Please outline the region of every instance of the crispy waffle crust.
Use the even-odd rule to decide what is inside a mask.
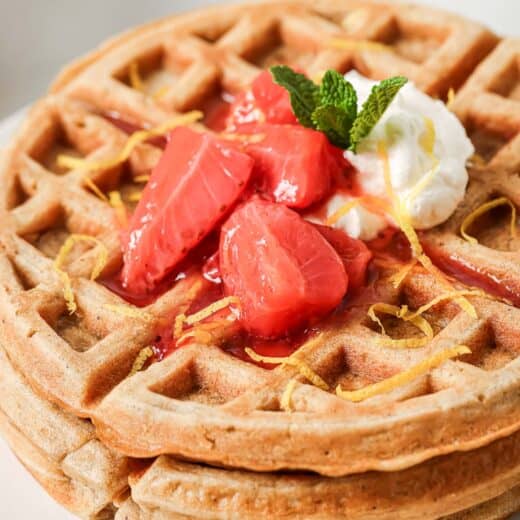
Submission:
[[[498,193],[520,204],[518,179],[520,114],[519,41],[498,39],[479,25],[448,14],[424,8],[347,0],[266,4],[213,9],[161,21],[123,35],[62,73],[49,95],[34,107],[1,163],[0,298],[1,339],[12,362],[41,396],[78,416],[94,420],[100,440],[132,458],[171,454],[216,464],[266,471],[281,469],[312,470],[331,477],[373,470],[400,471],[437,456],[510,441],[520,427],[519,309],[491,298],[470,298],[479,318],[470,318],[453,301],[436,305],[428,316],[439,332],[427,347],[402,352],[380,346],[379,336],[366,319],[367,306],[359,305],[342,324],[325,323],[321,337],[302,346],[297,355],[331,385],[355,388],[388,377],[455,343],[466,343],[474,352],[392,392],[355,405],[306,383],[292,367],[282,366],[270,372],[236,359],[219,348],[190,344],[131,378],[127,378],[136,356],[188,303],[188,294],[199,276],[194,272],[133,318],[108,311],[104,306],[128,304],[89,277],[100,247],[75,248],[66,265],[78,304],[78,313],[69,316],[53,260],[70,232],[95,236],[109,251],[104,275],[114,274],[121,267],[120,238],[113,210],[84,187],[85,171],[63,171],[55,160],[60,152],[96,159],[116,156],[128,137],[101,114],[115,111],[138,124],[158,124],[183,111],[203,107],[220,90],[235,92],[249,84],[261,67],[280,62],[293,64],[313,75],[332,67],[343,72],[353,68],[374,79],[403,73],[430,95],[444,97],[449,88],[460,89],[453,105],[486,160],[474,170],[467,198],[447,225],[424,234],[424,242],[447,260],[457,257],[506,282],[511,294],[520,293],[519,243],[511,239],[500,215],[473,231],[481,245],[470,247],[458,237],[458,225],[469,210]],[[416,268],[397,291],[383,274],[374,289],[378,300],[417,307],[445,291],[433,276]],[[88,174],[103,191],[118,189],[124,194],[132,190],[131,176],[150,172],[161,151],[148,143],[136,147],[127,164]],[[340,50],[329,43],[333,37],[386,43],[392,52],[359,45]],[[293,396],[294,413],[281,410],[280,399],[289,379],[298,377]],[[144,93],[130,87],[130,64],[138,63],[143,75]],[[168,88],[160,100],[152,94],[164,86]],[[395,326],[396,337],[409,332]]]
[[[415,467],[396,473],[369,473],[338,478],[330,478],[308,474],[258,474],[237,470],[219,469],[178,461],[164,455],[153,461],[136,461],[117,454],[99,442],[90,423],[65,412],[38,396],[11,364],[4,352],[0,348],[0,431],[25,466],[54,498],[79,516],[99,520],[113,518],[125,519],[171,518],[254,519],[269,514],[279,517],[378,519],[394,518],[397,510],[401,518],[480,518],[488,520],[501,517],[517,509],[520,502],[520,492],[514,486],[520,478],[520,442],[517,434],[470,453],[462,453],[436,458]],[[471,508],[476,502],[485,502],[478,509]]]

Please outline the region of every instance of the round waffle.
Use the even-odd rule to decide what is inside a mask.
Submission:
[[[185,518],[254,519],[269,514],[277,518],[304,518],[392,519],[399,511],[399,518],[408,519],[420,518],[485,519],[499,518],[517,509],[520,504],[520,493],[517,484],[520,478],[520,450],[519,433],[472,452],[454,454],[436,458],[412,468],[395,473],[369,473],[338,478],[331,478],[302,473],[284,474],[261,474],[235,470],[218,469],[176,460],[165,455],[155,460],[133,460],[120,455],[102,445],[89,422],[69,414],[37,395],[11,364],[4,351],[0,348],[0,431],[22,462],[53,498],[79,516],[99,520],[114,518],[132,520],[154,518]]]
[[[472,353],[392,392],[354,405],[307,383],[293,367],[281,366],[270,372],[235,358],[216,346],[190,344],[132,377],[127,377],[139,352],[152,341],[160,328],[186,307],[192,285],[202,280],[195,272],[144,309],[135,309],[90,277],[100,247],[85,247],[66,264],[79,310],[70,317],[62,291],[62,280],[52,265],[61,245],[71,232],[93,236],[109,250],[104,275],[114,274],[121,266],[120,240],[112,207],[89,192],[82,169],[66,171],[55,161],[59,152],[95,159],[116,157],[128,136],[102,115],[115,112],[140,125],[161,123],[182,111],[204,107],[218,91],[239,92],[265,67],[275,63],[291,63],[312,76],[332,67],[344,72],[354,68],[374,79],[402,73],[432,96],[444,97],[450,88],[458,90],[453,106],[485,160],[474,171],[466,200],[446,225],[426,233],[423,240],[447,259],[456,258],[503,282],[512,297],[519,292],[518,242],[507,239],[508,230],[499,219],[489,228],[474,230],[481,244],[468,246],[457,234],[462,217],[476,205],[498,194],[520,203],[518,180],[520,112],[516,63],[520,50],[519,41],[498,39],[483,27],[455,16],[424,8],[347,0],[339,2],[284,2],[213,9],[165,20],[124,34],[63,72],[48,95],[34,107],[1,164],[0,233],[0,299],[1,339],[12,361],[39,394],[79,416],[93,419],[101,441],[129,456],[179,455],[202,461],[256,470],[299,469],[335,476],[374,470],[399,471],[440,455],[477,449],[512,436],[520,427],[520,362],[517,356],[520,310],[508,303],[485,297],[469,297],[479,318],[468,317],[454,302],[442,302],[431,310],[430,318],[440,331],[427,347],[403,352],[379,346],[379,334],[368,325],[365,306],[360,306],[342,323],[324,323],[322,336],[303,345],[296,354],[330,385],[357,388],[400,372],[456,342],[470,346]],[[374,287],[379,301],[417,308],[445,290],[432,275],[415,268],[396,290],[383,275]],[[149,143],[136,146],[126,164],[89,173],[89,178],[104,191],[117,189],[123,194],[132,189],[131,177],[150,172],[161,151]],[[294,412],[283,411],[280,400],[289,379],[299,378],[293,394]],[[360,44],[340,49],[330,44],[332,39],[384,42],[388,51]],[[143,87],[131,88],[130,69],[136,62],[143,73]],[[106,306],[126,306],[135,311],[126,316],[108,311]],[[164,86],[165,94],[159,98],[153,93]],[[396,327],[396,337],[407,332]]]

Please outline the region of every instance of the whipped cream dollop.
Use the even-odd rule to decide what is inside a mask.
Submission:
[[[345,157],[358,171],[357,182],[363,194],[389,199],[389,194],[385,184],[384,163],[379,152],[382,143],[388,155],[391,183],[394,191],[404,204],[416,229],[427,229],[439,224],[449,218],[463,198],[468,180],[466,162],[474,152],[474,148],[459,120],[448,109],[442,101],[435,100],[422,92],[409,82],[399,92],[369,135],[358,144],[357,154],[346,150]],[[334,227],[342,229],[352,237],[370,241],[393,220],[389,215],[385,218],[366,209],[361,204],[354,207],[334,223]],[[352,70],[344,76],[357,90],[359,110],[369,95],[372,87],[377,83]],[[338,191],[326,201],[326,210],[319,213],[329,217],[354,197]],[[321,220],[314,216],[310,216],[310,220]]]

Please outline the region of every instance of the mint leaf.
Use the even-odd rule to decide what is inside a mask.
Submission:
[[[349,113],[343,108],[329,104],[320,106],[313,112],[312,117],[313,121],[316,125],[316,129],[325,133],[330,142],[334,145],[344,149],[348,147],[350,142],[349,132],[352,125],[352,120]]]
[[[352,84],[345,79],[343,75],[334,70],[328,70],[323,77],[320,89],[320,105],[332,105],[343,109],[351,123],[354,121],[357,115],[357,94]]]
[[[370,95],[364,104],[361,111],[358,115],[350,131],[350,144],[349,149],[355,153],[358,145],[361,140],[367,136],[382,116],[398,92],[408,81],[405,77],[398,76],[392,78],[386,79],[373,87]]]
[[[304,126],[310,128],[315,128],[312,118],[312,114],[317,107],[319,95],[319,87],[304,75],[296,72],[286,66],[273,66],[270,70],[275,82],[288,90],[293,110],[300,123]]]

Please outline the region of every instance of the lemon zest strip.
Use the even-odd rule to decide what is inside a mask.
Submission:
[[[368,51],[389,52],[393,52],[393,49],[388,45],[378,42],[367,40],[361,40],[341,38],[333,38],[329,40],[328,45],[335,48],[347,50]]]
[[[141,200],[142,196],[142,192],[135,192],[128,195],[128,201],[131,202],[138,202]]]
[[[383,346],[387,346],[393,348],[417,348],[422,347],[431,341],[434,335],[433,330],[429,322],[420,315],[408,316],[408,310],[405,305],[401,308],[394,305],[382,303],[377,303],[370,306],[367,314],[372,320],[380,326],[383,336],[388,336],[383,324],[376,314],[377,312],[393,316],[410,322],[426,336],[423,338],[407,338],[403,339],[383,338],[378,342]]]
[[[154,352],[151,346],[147,346],[141,350],[135,359],[128,377],[130,377],[141,371],[148,360],[149,359],[154,356]]]
[[[354,391],[344,391],[339,384],[336,388],[336,393],[338,397],[353,402],[360,402],[366,399],[383,393],[387,393],[410,382],[418,377],[426,374],[431,370],[438,367],[446,361],[453,358],[466,354],[470,354],[471,350],[466,346],[462,345],[458,345],[439,352],[424,360],[411,368],[379,382]]]
[[[153,137],[159,136],[163,135],[174,128],[179,126],[192,124],[203,117],[203,113],[199,111],[192,111],[176,117],[152,129],[140,130],[133,133],[128,139],[119,154],[112,158],[101,160],[87,160],[65,155],[59,155],[57,159],[57,164],[62,167],[72,169],[80,169],[90,171],[110,169],[123,163],[129,158],[135,147]]]
[[[454,104],[455,98],[455,91],[453,87],[450,87],[447,94],[447,98],[446,107],[450,110],[452,110]]]
[[[129,70],[129,77],[130,83],[132,88],[140,92],[145,92],[145,87],[140,74],[138,62],[133,61],[130,65]]]
[[[131,307],[131,306],[115,304],[104,304],[103,307],[104,308],[119,315],[127,317],[141,319],[145,321],[151,321],[153,316],[139,309]]]
[[[184,334],[176,340],[177,345],[184,343],[187,339],[192,338],[199,342],[207,345],[211,343],[213,339],[213,335],[209,332],[202,330],[198,328],[193,328]]]
[[[311,382],[314,385],[323,390],[329,390],[329,385],[317,374],[303,361],[293,356],[283,357],[278,357],[264,356],[257,353],[247,346],[245,349],[246,354],[252,359],[257,362],[261,362],[269,364],[284,364],[297,368],[301,375]]]
[[[473,244],[477,244],[478,243],[477,239],[468,234],[466,230],[477,218],[494,208],[503,205],[509,205],[511,209],[511,213],[510,230],[512,238],[516,239],[516,207],[507,197],[500,197],[483,204],[466,216],[460,227],[460,234],[465,240]]]
[[[83,181],[85,185],[86,186],[101,200],[105,202],[108,202],[108,198],[100,189],[94,182],[90,177],[84,177]]]
[[[174,338],[178,338],[181,336],[186,318],[186,314],[184,313],[179,313],[175,318],[173,332],[173,336]]]
[[[280,407],[284,410],[289,412],[293,411],[292,402],[292,395],[294,391],[297,381],[295,378],[292,378],[287,384],[285,389],[280,400]]]
[[[333,226],[344,216],[348,213],[354,208],[361,204],[361,198],[356,198],[349,201],[343,205],[331,215],[326,219],[325,224],[327,226]]]
[[[150,179],[150,175],[141,175],[134,177],[133,180],[136,183],[145,183],[149,181]]]
[[[188,325],[193,325],[193,324],[203,320],[215,313],[227,307],[234,305],[240,305],[239,299],[235,296],[229,296],[216,301],[199,311],[186,317],[184,322]]]
[[[423,266],[430,273],[443,285],[453,291],[452,286],[442,273],[435,267],[430,259],[424,252],[414,228],[413,228],[409,214],[400,198],[396,195],[391,182],[390,166],[388,157],[388,153],[384,142],[377,143],[377,150],[379,157],[383,164],[384,177],[386,189],[393,206],[392,213],[398,225],[405,235],[410,243],[413,255]],[[460,297],[457,302],[465,312],[476,319],[477,314],[475,309],[467,299]]]
[[[398,289],[406,278],[410,272],[415,266],[417,263],[417,259],[413,259],[400,268],[397,272],[390,276],[389,280],[396,289]]]
[[[97,279],[103,270],[107,262],[108,256],[108,251],[105,245],[96,238],[88,235],[80,234],[70,234],[61,247],[54,261],[53,266],[54,270],[58,273],[63,285],[63,294],[70,314],[73,314],[77,309],[77,305],[74,296],[69,275],[62,268],[63,262],[76,243],[81,242],[91,243],[100,248],[98,256],[92,270],[90,278],[92,280]]]
[[[163,99],[169,92],[171,88],[167,85],[162,85],[164,86],[158,88],[152,95],[152,96],[155,101],[159,101]]]
[[[126,209],[123,203],[122,198],[120,192],[116,191],[111,191],[109,194],[109,202],[112,207],[115,211],[117,219],[121,227],[126,227],[128,223],[128,218]]]

